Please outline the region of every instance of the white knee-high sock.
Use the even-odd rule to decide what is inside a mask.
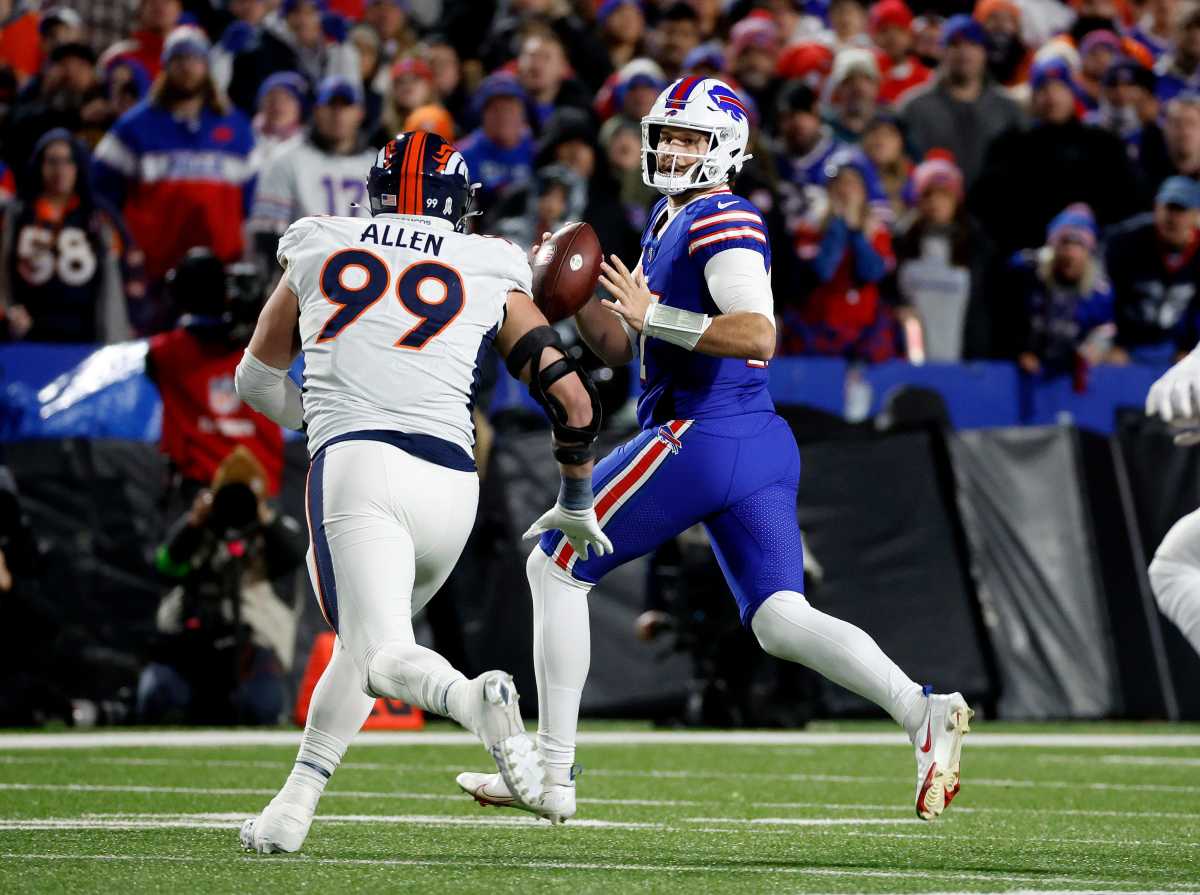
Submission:
[[[369,690],[376,695],[402,700],[432,713],[450,717],[468,729],[474,731],[473,723],[463,705],[466,688],[460,685],[466,681],[465,676],[439,654],[413,642],[389,641],[376,648],[367,660],[367,681]]]
[[[313,691],[306,727],[293,769],[279,796],[281,800],[301,805],[313,813],[326,784],[338,766],[349,744],[369,715],[375,700],[362,691],[360,674],[348,652],[338,639],[331,659]]]
[[[771,655],[810,667],[836,683],[882,707],[913,736],[923,717],[922,688],[906,676],[894,662],[887,657],[871,637],[855,626],[814,609],[801,593],[781,591],[774,594],[760,606],[753,618],[751,626],[762,647]]]
[[[538,691],[539,721],[539,750],[546,765],[548,782],[556,784],[568,784],[575,755],[575,745],[580,701],[590,664],[590,634],[587,598],[591,585],[578,581],[554,564],[539,547],[535,547],[527,561],[527,574],[533,600],[534,632],[534,660]]]

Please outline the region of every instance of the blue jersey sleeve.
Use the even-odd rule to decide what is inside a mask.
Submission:
[[[770,251],[767,231],[760,212],[749,200],[731,194],[719,193],[705,199],[689,224],[688,239],[688,255],[703,268],[707,261],[720,252],[732,248],[746,248],[757,252],[763,256],[764,269],[770,269]]]

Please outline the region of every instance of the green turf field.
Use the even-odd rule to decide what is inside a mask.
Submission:
[[[647,742],[621,742],[649,728],[596,727],[582,748],[581,811],[577,820],[557,829],[516,812],[480,808],[455,790],[453,775],[459,769],[487,769],[487,754],[436,725],[434,743],[362,741],[353,748],[329,788],[302,855],[261,857],[239,851],[236,828],[268,800],[289,770],[295,747],[280,741],[256,745],[199,744],[178,733],[174,745],[93,745],[88,748],[44,748],[48,741],[0,735],[0,892],[300,892],[339,895],[368,891],[471,892],[707,892],[1200,891],[1200,726],[985,725],[965,740],[962,793],[943,818],[929,825],[916,820],[912,810],[914,763],[910,748],[886,725],[822,725],[805,738],[747,737],[729,741],[670,735]],[[1068,744],[1004,745],[1047,734],[1072,737]]]

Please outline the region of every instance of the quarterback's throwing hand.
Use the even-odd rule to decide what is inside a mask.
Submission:
[[[593,507],[576,510],[566,508],[557,504],[535,521],[525,533],[523,539],[527,540],[535,538],[547,531],[561,530],[580,560],[587,560],[589,556],[589,546],[596,557],[613,552],[612,542],[601,530]]]
[[[1177,363],[1153,384],[1146,399],[1146,414],[1152,416],[1158,416],[1176,430],[1175,441],[1182,446],[1200,443],[1200,358],[1194,350]]]

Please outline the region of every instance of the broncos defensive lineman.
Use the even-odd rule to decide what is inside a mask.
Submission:
[[[597,465],[593,484],[599,521],[614,548],[610,554],[583,557],[555,528],[554,510],[538,521],[526,535],[543,535],[526,563],[534,606],[535,667],[539,702],[539,749],[546,766],[546,789],[532,810],[556,823],[575,814],[574,757],[579,701],[590,662],[587,593],[612,568],[646,553],[696,523],[703,523],[744,622],[771,655],[805,664],[884,708],[907,731],[917,750],[916,811],[925,820],[938,816],[958,791],[961,742],[972,713],[960,694],[934,695],[908,678],[862,630],[811,608],[803,596],[802,547],[795,509],[801,462],[795,440],[768,395],[767,365],[775,346],[769,243],[761,215],[750,202],[731,193],[728,184],[745,163],[748,132],[747,112],[733,91],[719,80],[685,77],[668,86],[642,121],[643,180],[664,195],[652,211],[642,238],[640,262],[631,273],[616,257],[602,268],[610,300],[590,303],[575,318],[585,341],[611,366],[639,357],[643,389],[638,409],[641,432]],[[511,792],[497,774],[459,774],[458,785],[485,805],[515,805]]]
[[[439,655],[415,643],[411,619],[443,584],[463,549],[475,517],[479,485],[472,454],[474,435],[471,413],[483,355],[493,343],[552,419],[555,457],[563,475],[559,511],[552,521],[583,555],[611,550],[596,521],[591,493],[592,445],[601,420],[597,395],[590,381],[559,348],[557,337],[531,299],[531,269],[523,253],[509,242],[462,233],[471,191],[465,161],[453,146],[432,133],[401,133],[380,150],[366,182],[373,218],[307,217],[292,224],[280,240],[278,258],[285,275],[265,306],[236,375],[237,391],[246,402],[288,428],[306,428],[311,459],[307,491],[310,572],[323,614],[338,636],[333,657],[314,690],[308,722],[294,767],[281,791],[258,817],[244,823],[242,845],[260,852],[296,852],[305,840],[320,794],[379,695],[455,719],[487,745],[507,786],[522,800],[536,801],[542,789],[543,768],[521,722],[512,678],[494,670],[469,681]],[[285,375],[300,344],[305,355],[304,393]]]

